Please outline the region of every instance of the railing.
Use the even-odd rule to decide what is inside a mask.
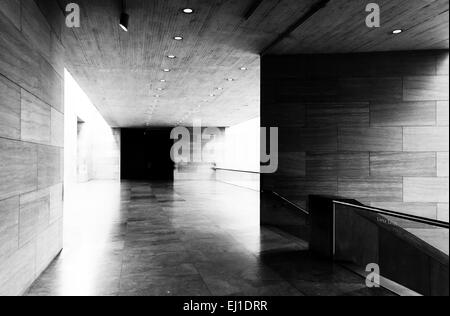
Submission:
[[[276,192],[272,191],[266,191],[268,192],[277,198],[295,209],[296,209],[301,212],[305,215],[310,215],[309,211],[293,202],[292,202],[286,198]]]
[[[449,287],[449,223],[437,220],[357,204],[350,201],[342,201],[334,200],[332,212],[332,249],[334,260],[341,262],[347,262],[355,264],[363,268],[375,264],[379,266],[381,276],[396,283],[423,295],[430,296],[439,295],[448,295]]]
[[[223,171],[236,172],[240,173],[255,174],[261,174],[260,172],[252,171],[240,170],[234,169],[222,168],[216,167],[211,168],[216,171]]]
[[[327,258],[331,258],[347,267],[354,267],[354,271],[366,277],[366,269],[374,264],[380,267],[381,285],[399,295],[415,295],[413,293],[429,296],[440,295],[448,295],[449,247],[449,223],[428,218],[363,205],[354,200],[341,200],[337,197],[309,196],[309,211],[272,190],[264,192],[303,214],[308,216],[310,248],[312,252]],[[277,212],[270,212],[267,218],[267,222],[276,221]],[[285,225],[289,228],[289,224],[279,220],[280,224]],[[299,228],[305,229],[304,225]]]
[[[372,213],[390,216],[415,222],[429,225],[437,227],[449,229],[450,227],[450,223],[441,221],[418,216],[411,215],[403,213],[377,208],[365,206],[357,205],[340,201],[333,201],[334,204],[348,206]]]
[[[264,192],[270,193],[272,195],[283,202],[287,204],[291,207],[301,212],[305,215],[309,216],[309,212],[304,208],[300,206],[279,194],[279,193],[272,191],[265,190]],[[250,174],[261,174],[260,172],[231,169],[226,168],[214,167],[213,170],[218,171],[224,171],[241,173]]]
[[[211,168],[213,169],[216,175],[216,180],[222,182],[255,191],[260,192],[259,176],[260,174],[259,172],[244,170],[216,167]]]

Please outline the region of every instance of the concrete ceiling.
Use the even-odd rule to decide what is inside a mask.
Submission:
[[[127,0],[127,11],[130,16],[129,32],[125,33],[117,26],[122,4],[120,0],[78,0],[82,10],[81,27],[68,32],[63,44],[68,48],[69,69],[110,125],[116,127],[161,126],[173,126],[182,121],[186,126],[195,118],[201,118],[204,126],[230,126],[258,116],[259,112],[259,97],[260,53],[277,40],[277,44],[267,51],[273,54],[350,52],[423,49],[449,49],[448,17],[448,0],[378,0],[382,10],[382,28],[369,30],[365,25],[365,0],[330,0],[326,6],[301,25],[296,24],[319,0]],[[395,28],[403,28],[406,32],[396,36],[390,34]],[[189,15],[182,13],[182,8],[194,8],[194,13]],[[182,41],[176,41],[172,38],[178,35],[184,36]],[[293,25],[297,26],[288,34],[283,33]],[[59,0],[61,7],[72,1]],[[177,55],[176,59],[166,58],[169,54]],[[162,72],[165,68],[172,70],[168,73]]]
[[[379,0],[373,1],[351,0],[330,0],[327,5],[290,34],[271,50],[271,54],[331,53],[366,52],[412,50],[449,49],[449,0]],[[368,14],[365,10],[366,3],[377,3],[381,10],[381,23],[380,28],[367,28],[365,18]],[[405,32],[394,36],[391,31],[400,29]]]

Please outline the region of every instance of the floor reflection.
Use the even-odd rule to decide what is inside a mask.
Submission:
[[[273,229],[260,228],[259,193],[254,191],[219,182],[207,181],[188,181],[172,183],[139,183],[91,182],[66,189],[65,220],[65,249],[31,288],[28,295],[190,295],[297,295],[387,295],[382,291],[369,291],[362,279],[345,270],[311,257],[307,251],[307,244],[300,239]]]

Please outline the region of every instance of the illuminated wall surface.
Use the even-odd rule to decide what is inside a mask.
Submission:
[[[260,177],[259,173],[260,167],[260,119],[256,118],[251,120],[225,129],[224,136],[222,140],[219,154],[217,160],[217,167],[223,169],[218,169],[214,175],[216,180],[239,186],[258,191],[260,186]]]
[[[213,172],[213,167],[243,171],[259,172],[260,156],[259,150],[260,146],[260,120],[258,118],[230,127],[216,129],[221,133],[212,137],[202,137],[201,146],[199,141],[197,146],[194,141],[194,133],[192,128],[189,128],[191,136],[191,146],[190,151],[191,161],[188,163],[177,164],[175,172],[175,179],[180,180],[210,179],[231,180],[238,180],[249,175],[243,175],[221,171]],[[195,161],[196,156],[201,157],[201,161]],[[206,129],[202,129],[203,134]]]
[[[3,0],[0,9],[0,295],[14,295],[21,294],[49,264],[62,248],[63,180],[64,115],[63,92],[64,69],[62,63],[64,52],[60,39],[61,34],[51,28],[34,1],[7,2],[11,5],[3,5]]]
[[[260,121],[259,117],[232,127],[225,129],[224,147],[222,151],[222,155],[219,161],[218,166],[222,168],[255,172],[259,172],[260,168]]]
[[[120,130],[111,128],[104,119],[68,71],[65,69],[65,138],[66,142],[65,147],[65,184],[68,185],[79,182],[84,182],[92,180],[116,180],[120,179]]]

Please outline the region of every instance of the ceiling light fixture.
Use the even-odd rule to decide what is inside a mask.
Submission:
[[[195,11],[193,9],[189,8],[185,8],[184,10],[183,8],[183,13],[187,14],[191,14]]]
[[[165,79],[161,79],[160,82],[165,83],[167,81]]]
[[[120,17],[120,24],[119,24],[123,31],[128,32],[129,19],[129,15],[125,13],[122,13]]]
[[[240,69],[241,71],[245,71],[249,69],[245,67],[241,67]]]
[[[167,69],[163,69],[164,72],[170,72],[172,70],[165,68]]]
[[[158,91],[163,91],[165,89],[161,88],[157,88]]]
[[[175,35],[174,40],[179,41],[183,40],[183,37],[181,36],[176,36]]]
[[[232,82],[236,80],[233,78],[227,78],[226,80],[230,82]]]
[[[401,29],[397,29],[393,31],[392,34],[397,35],[402,33],[404,31]]]
[[[221,87],[218,87],[215,89],[220,91],[224,89]]]
[[[126,0],[122,0],[122,11],[120,17],[120,22],[119,24],[123,31],[128,32],[129,20],[129,16],[126,12]]]
[[[171,59],[175,59],[178,58],[174,55],[168,55],[167,58]]]

